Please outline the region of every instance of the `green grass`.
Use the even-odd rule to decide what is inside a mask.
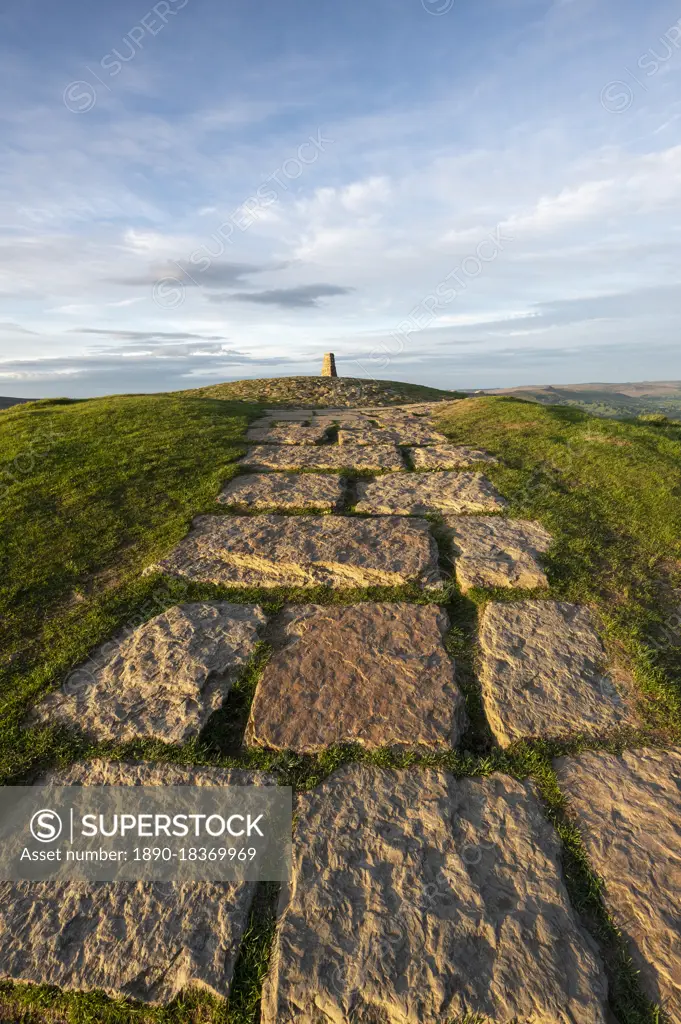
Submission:
[[[415,769],[438,767],[460,777],[500,771],[534,780],[561,839],[565,877],[573,904],[585,915],[608,964],[612,1006],[621,1024],[661,1024],[663,1016],[643,998],[619,933],[603,907],[600,881],[591,871],[578,831],[567,813],[551,764],[554,757],[590,748],[618,749],[644,743],[668,744],[681,738],[681,615],[673,617],[681,601],[681,427],[670,423],[604,421],[565,407],[547,407],[501,398],[472,399],[446,408],[439,426],[454,441],[487,449],[500,457],[501,465],[484,468],[510,502],[510,514],[539,519],[556,538],[546,563],[553,596],[592,604],[601,614],[608,645],[634,676],[641,699],[642,728],[597,739],[574,736],[559,742],[522,743],[503,753],[493,743],[482,707],[476,669],[475,629],[478,610],[487,600],[517,598],[519,593],[474,591],[464,598],[454,585],[425,594],[414,588],[347,590],[234,590],[139,574],[184,535],[193,514],[221,511],[214,503],[221,485],[233,474],[248,416],[258,413],[253,407],[186,395],[118,398],[79,403],[39,403],[10,410],[0,417],[0,453],[4,484],[0,500],[7,555],[16,566],[0,594],[4,657],[1,686],[0,783],[16,782],[43,766],[97,756],[269,770],[299,791],[317,785],[345,763]],[[95,647],[123,626],[139,623],[180,601],[220,598],[261,603],[270,614],[286,603],[346,603],[364,600],[403,600],[445,604],[452,623],[446,646],[454,657],[472,725],[458,752],[373,750],[339,745],[313,757],[263,750],[244,750],[240,743],[253,694],[270,651],[261,644],[222,708],[197,739],[179,748],[160,743],[96,744],[50,727],[20,729],[25,711]],[[149,1008],[95,994],[67,994],[44,987],[0,985],[1,1021],[128,1024],[254,1024],[273,935],[275,886],[260,887],[228,1004],[191,991],[166,1008]],[[440,556],[445,564],[449,554],[443,543]]]
[[[509,500],[509,514],[539,520],[554,536],[554,544],[545,560],[553,596],[590,604],[599,612],[611,652],[632,672],[641,698],[641,712],[646,726],[657,738],[678,741],[681,735],[681,634],[678,629],[681,600],[681,425],[604,421],[567,407],[546,407],[506,398],[480,398],[450,406],[438,425],[456,443],[473,443],[500,457],[501,465],[485,467],[485,471]],[[479,603],[490,598],[510,599],[513,593],[470,594]]]
[[[215,509],[215,498],[222,483],[236,471],[234,460],[245,451],[242,439],[249,419],[257,410],[220,401],[152,396],[128,396],[80,402],[46,401],[13,408],[0,415],[0,514],[3,567],[0,590],[0,778],[5,779],[38,763],[48,752],[39,745],[31,752],[31,743],[19,736],[18,723],[26,708],[96,646],[127,622],[142,621],[161,610],[164,599],[154,582],[140,576],[143,569],[185,535],[193,515]]]

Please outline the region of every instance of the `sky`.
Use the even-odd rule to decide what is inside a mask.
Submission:
[[[327,0],[158,0],[92,4],[91,0],[4,0],[0,17],[0,394],[20,397],[87,396],[186,389],[234,379],[319,373],[323,352],[334,351],[341,376],[411,381],[449,389],[681,378],[681,5],[658,0]]]

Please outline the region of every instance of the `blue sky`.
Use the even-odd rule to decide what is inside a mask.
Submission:
[[[6,0],[0,14],[0,135],[0,394],[32,397],[178,389],[245,377],[318,373],[322,353],[333,349],[342,375],[413,381],[451,388],[681,378],[681,7],[676,3],[623,0],[300,0],[251,4],[229,0],[120,0],[115,4]]]

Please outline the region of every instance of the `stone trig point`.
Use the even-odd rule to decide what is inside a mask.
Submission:
[[[326,353],[323,358],[323,365],[322,367],[321,376],[328,377],[338,377],[335,361],[335,357],[333,353]]]

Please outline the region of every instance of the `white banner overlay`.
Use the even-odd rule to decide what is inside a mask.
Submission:
[[[287,881],[291,872],[292,788],[272,786],[44,786],[0,787],[0,879],[8,881],[30,880],[145,881],[212,881],[245,880]]]

